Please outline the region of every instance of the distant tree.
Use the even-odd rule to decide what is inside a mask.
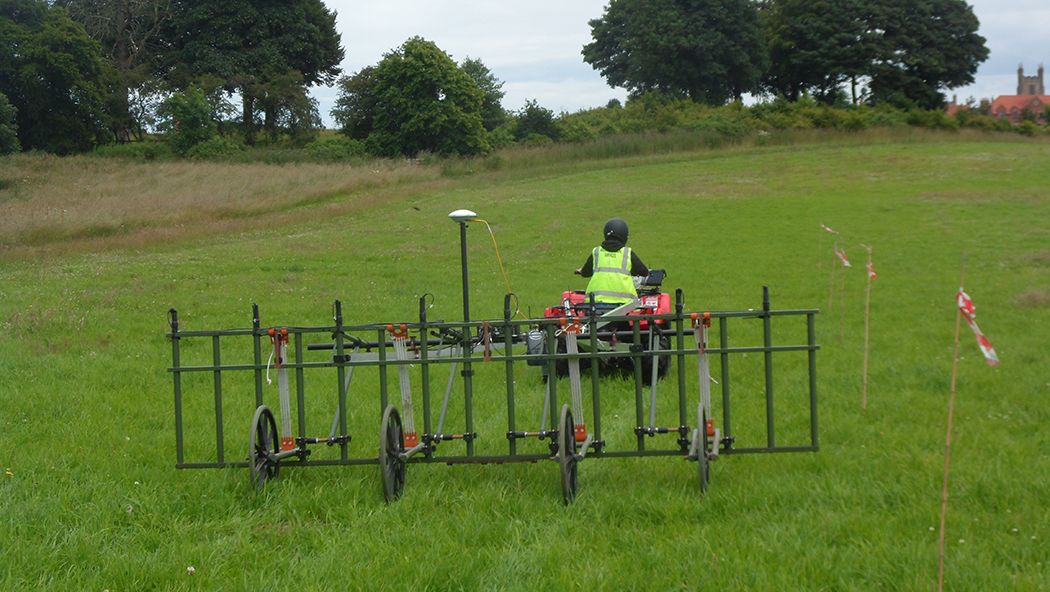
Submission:
[[[338,75],[344,54],[335,25],[336,14],[326,8],[321,0],[227,0],[221,3],[210,0],[172,0],[173,16],[164,27],[165,50],[156,70],[179,89],[206,75],[222,80],[225,91],[241,93],[241,117],[246,143],[253,144],[257,125],[257,101],[280,81],[290,84],[287,74],[292,69],[301,75],[300,87],[333,83]]]
[[[978,66],[987,59],[989,53],[984,37],[978,34],[979,22],[970,5],[964,0],[880,0],[868,4],[868,27],[874,46],[874,58],[869,66],[870,80],[870,100],[875,103],[886,102],[903,107],[916,106],[929,109],[940,108],[944,103],[943,91],[972,83]]]
[[[339,93],[335,106],[331,112],[333,117],[340,126],[342,132],[352,138],[364,140],[372,131],[376,105],[378,101],[377,90],[375,83],[376,66],[369,66],[362,69],[353,75],[341,77],[337,84]]]
[[[872,47],[865,17],[864,7],[867,3],[860,0],[771,0],[764,5],[762,12],[770,59],[770,66],[763,85],[767,91],[795,102],[803,93],[811,94],[823,103],[833,103],[842,84],[865,72],[865,68],[872,60]]]
[[[136,115],[141,116],[142,104],[132,105],[137,95],[148,94],[148,88],[153,86],[149,81],[149,66],[161,44],[160,35],[164,24],[171,16],[172,0],[54,0],[54,4],[65,7],[73,19],[83,24],[89,35],[100,43],[104,56],[109,59],[118,74],[113,92],[113,127],[118,140],[125,142],[133,131],[140,135],[147,122],[135,119]]]
[[[322,124],[319,114],[317,101],[307,93],[300,74],[294,70],[289,70],[285,75],[276,77],[257,87],[259,106],[264,115],[263,128],[272,140],[276,140],[282,134],[288,134],[293,141],[301,144],[313,139]]]
[[[507,112],[503,109],[501,101],[505,94],[502,89],[504,83],[496,78],[489,68],[479,59],[468,58],[461,63],[460,68],[474,80],[483,94],[482,107],[481,111],[483,124],[486,130],[491,131],[503,124],[507,119]]]
[[[557,140],[561,134],[552,111],[539,105],[536,100],[527,100],[525,106],[515,115],[516,123],[514,129],[515,140],[522,141],[537,136],[543,136],[552,140]]]
[[[8,154],[19,151],[21,148],[17,135],[17,111],[4,94],[0,93],[0,155]]]
[[[24,149],[36,149],[62,154],[86,151],[101,143],[111,141],[110,119],[106,104],[116,74],[103,58],[98,43],[89,37],[82,25],[73,21],[62,7],[53,7],[43,0],[0,0],[0,90],[17,110],[17,129],[19,141]]]
[[[602,17],[590,21],[593,41],[583,47],[584,60],[598,70],[611,86],[624,86],[635,96],[654,90],[674,96],[686,96],[700,102],[718,105],[757,90],[767,63],[767,54],[755,2],[751,0],[611,0]]]
[[[366,144],[369,151],[378,156],[414,156],[424,151],[447,155],[473,155],[489,151],[481,111],[484,97],[476,82],[434,43],[414,36],[388,54],[367,74],[362,71],[340,86],[345,91],[349,88],[355,93],[351,96],[343,95],[334,112],[345,130],[350,129],[351,138],[365,129],[369,129]]]
[[[208,101],[203,90],[191,84],[186,90],[173,94],[161,104],[158,110],[160,130],[166,133],[173,152],[184,156],[195,146],[216,136],[218,127],[212,116],[212,106]]]

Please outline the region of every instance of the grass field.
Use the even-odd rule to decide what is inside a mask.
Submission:
[[[1046,356],[1050,319],[1050,143],[1012,138],[924,134],[904,136],[830,136],[820,141],[590,160],[545,161],[473,173],[425,165],[387,170],[377,184],[360,170],[246,165],[138,165],[123,173],[109,160],[0,160],[0,245],[0,470],[0,590],[576,589],[585,590],[928,590],[934,588],[946,413],[960,261],[966,253],[966,286],[1003,364],[988,368],[964,326],[959,370],[946,559],[946,590],[1050,590],[1050,374]],[[555,465],[410,466],[404,499],[384,504],[376,467],[291,469],[259,495],[250,488],[246,470],[176,471],[166,310],[177,306],[184,330],[248,326],[250,303],[259,302],[264,324],[325,325],[334,299],[343,300],[349,322],[413,320],[419,294],[435,294],[434,318],[460,318],[458,231],[444,216],[457,207],[472,208],[493,225],[515,293],[535,315],[564,289],[581,285],[570,271],[582,263],[606,218],[619,214],[631,223],[631,244],[650,265],[669,269],[668,288],[683,287],[690,309],[730,310],[758,307],[766,283],[777,308],[818,308],[821,450],[815,454],[731,456],[714,463],[711,491],[698,494],[694,465],[677,459],[583,460],[577,502],[562,506]],[[484,227],[471,225],[471,308],[476,319],[501,317],[503,283]],[[860,410],[864,280],[862,243],[874,247],[869,409]],[[255,396],[248,390],[226,398],[231,447],[246,434]],[[855,267],[833,277],[832,240],[820,223],[839,231]],[[499,410],[503,392],[496,376],[482,376],[474,398]],[[479,432],[502,442],[501,417],[481,418]],[[202,379],[197,412],[211,413],[208,379]],[[82,214],[54,220],[46,213],[67,203]],[[521,368],[521,389],[542,389],[537,377]],[[375,446],[376,435],[363,433],[351,445],[358,451]],[[331,392],[306,393],[326,414]],[[359,392],[362,415],[378,409],[375,399]],[[210,445],[205,428],[190,450],[204,454]]]

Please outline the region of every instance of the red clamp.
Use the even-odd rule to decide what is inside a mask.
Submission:
[[[394,339],[407,339],[409,335],[408,333],[407,324],[402,323],[398,325],[396,330],[394,324],[387,324],[386,329],[391,335]]]
[[[283,360],[280,345],[287,345],[288,341],[288,332],[287,328],[282,328],[279,330],[275,328],[270,328],[267,332],[274,347],[275,368],[282,368]]]
[[[707,312],[699,313],[694,312],[689,315],[693,322],[693,327],[698,327],[701,323],[704,327],[711,328],[711,313]]]
[[[576,424],[574,431],[574,438],[577,443],[581,443],[586,441],[587,435],[587,430],[585,424]]]
[[[416,447],[418,444],[418,436],[417,432],[406,432],[403,437],[403,444],[406,449],[410,449]]]
[[[578,320],[574,318],[570,320],[570,319],[563,317],[559,319],[559,323],[562,328],[562,332],[578,334],[582,332],[582,328]]]

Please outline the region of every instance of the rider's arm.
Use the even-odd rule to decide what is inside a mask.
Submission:
[[[649,275],[649,270],[634,250],[631,250],[631,275],[644,277]]]
[[[584,277],[591,277],[593,274],[593,252],[588,258],[583,266],[575,271],[575,273]]]

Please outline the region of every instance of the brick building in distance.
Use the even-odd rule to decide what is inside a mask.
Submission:
[[[1028,115],[1040,123],[1046,123],[1047,113],[1047,107],[1050,107],[1050,95],[1046,94],[1044,82],[1044,67],[1040,65],[1035,76],[1025,76],[1023,66],[1019,66],[1018,71],[1017,95],[1002,95],[993,100],[990,107],[989,114],[995,117],[1007,119],[1013,123],[1020,123]]]

